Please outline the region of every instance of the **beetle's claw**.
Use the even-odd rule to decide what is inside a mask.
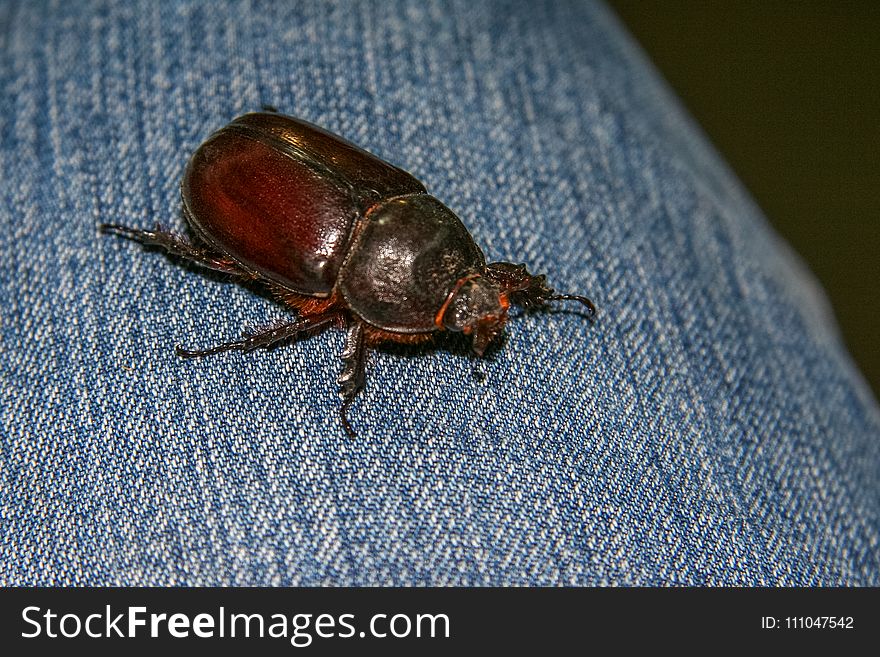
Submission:
[[[174,349],[177,356],[183,358],[193,358],[198,357],[204,355],[202,351],[196,350],[190,350],[183,347],[179,345],[175,345]]]
[[[99,227],[100,232],[107,234],[113,234],[128,238],[132,238],[136,236],[138,232],[143,232],[132,228],[118,224],[106,223],[101,223]]]
[[[348,438],[353,439],[357,438],[357,435],[347,417],[347,412],[353,400],[349,398],[344,400],[340,408],[340,412],[341,422]]]

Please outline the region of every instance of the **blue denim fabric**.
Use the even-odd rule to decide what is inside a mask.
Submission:
[[[303,584],[540,584],[879,585],[880,575],[880,411],[844,349],[823,295],[795,255],[780,240],[606,8],[589,2],[161,2],[1,2],[0,141],[2,284],[2,490],[0,494],[0,584]],[[336,385],[343,334],[335,331],[280,349],[187,362],[174,356],[172,345],[209,346],[287,316],[283,308],[248,290],[96,231],[101,221],[184,230],[178,184],[188,156],[212,131],[264,102],[326,127],[412,172],[461,216],[490,258],[526,262],[561,291],[588,294],[600,309],[595,326],[569,306],[552,313],[516,314],[502,347],[477,367],[454,340],[435,349],[386,349],[372,353],[366,390],[352,409],[356,441],[339,429]]]

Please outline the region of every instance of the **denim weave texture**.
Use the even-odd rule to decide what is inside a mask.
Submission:
[[[2,376],[0,502],[0,585],[880,585],[880,411],[846,352],[823,294],[797,257],[779,238],[606,6],[580,1],[84,2],[0,1],[0,115]],[[466,342],[443,340],[435,347],[374,350],[367,365],[367,386],[349,414],[360,435],[350,440],[339,426],[337,385],[343,336],[337,329],[281,348],[188,361],[174,356],[173,346],[209,347],[292,315],[265,296],[99,231],[102,222],[185,231],[178,186],[188,157],[213,131],[263,103],[323,126],[416,175],[465,222],[489,259],[524,262],[560,292],[587,294],[600,309],[594,325],[572,303],[544,313],[514,312],[502,345],[483,361],[469,356]]]

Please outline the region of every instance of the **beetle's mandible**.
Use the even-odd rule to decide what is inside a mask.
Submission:
[[[411,175],[316,125],[271,111],[243,115],[212,135],[191,157],[182,180],[183,212],[193,232],[193,240],[160,229],[146,230],[104,223],[101,230],[150,245],[205,268],[263,283],[297,314],[293,320],[244,338],[202,350],[175,349],[181,357],[200,357],[231,350],[250,351],[335,325],[346,329],[340,378],[341,420],[348,435],[354,435],[346,411],[364,384],[367,349],[382,342],[418,343],[441,331],[461,332],[472,337],[473,351],[480,356],[504,327],[511,303],[526,308],[541,307],[554,300],[574,300],[587,307],[591,319],[596,313],[593,303],[582,295],[555,294],[543,275],[534,276],[522,265],[504,262],[489,263],[459,218]]]

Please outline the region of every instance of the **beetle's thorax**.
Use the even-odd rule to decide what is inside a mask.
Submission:
[[[338,287],[349,308],[364,321],[378,328],[395,333],[429,333],[445,327],[436,325],[437,313],[448,301],[453,290],[463,278],[484,273],[486,260],[465,227],[452,211],[435,198],[427,194],[413,194],[386,199],[372,206],[362,219],[340,273]]]

